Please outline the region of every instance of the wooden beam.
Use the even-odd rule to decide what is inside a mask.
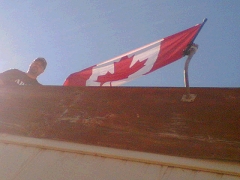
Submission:
[[[123,149],[184,157],[225,160],[240,162],[240,88],[192,88],[190,92],[198,95],[195,101],[190,103],[182,102],[181,99],[185,92],[185,88],[166,88],[110,87],[68,87],[52,86],[30,87],[25,86],[12,88],[0,87],[0,132],[5,133],[23,136],[58,140],[93,145]]]

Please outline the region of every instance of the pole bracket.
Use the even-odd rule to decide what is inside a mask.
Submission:
[[[197,95],[195,94],[184,94],[182,97],[181,101],[186,102],[193,102],[195,99]]]

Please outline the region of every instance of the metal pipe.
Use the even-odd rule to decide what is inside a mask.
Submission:
[[[185,63],[184,72],[184,82],[186,89],[187,93],[186,95],[186,99],[190,99],[191,97],[189,84],[188,71],[189,64],[193,56],[197,50],[198,49],[198,45],[194,44],[193,44],[189,50],[189,54],[187,59]]]

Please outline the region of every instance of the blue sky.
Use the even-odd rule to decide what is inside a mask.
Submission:
[[[48,66],[45,72],[38,78],[40,82],[45,85],[62,85],[68,75],[117,56],[188,28],[202,22],[205,17],[209,19],[198,36],[195,41],[200,47],[190,63],[189,70],[190,87],[240,87],[240,13],[239,9],[240,5],[240,0],[178,0],[98,0],[56,0],[52,1],[44,0],[29,0],[23,1],[11,0],[1,2],[0,11],[0,73],[11,68],[15,68],[26,71],[33,59],[40,56],[46,58],[48,62]],[[176,62],[162,68],[152,73],[124,85],[126,86],[179,87],[184,87],[183,74],[183,70],[186,56]]]

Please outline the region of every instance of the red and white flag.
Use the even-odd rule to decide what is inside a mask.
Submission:
[[[133,80],[156,70],[177,60],[184,56],[184,51],[193,41],[201,28],[202,23],[178,33],[152,43],[125,54],[101,63],[88,68],[78,72],[72,74],[68,77],[64,83],[64,86],[118,86],[122,84]]]

